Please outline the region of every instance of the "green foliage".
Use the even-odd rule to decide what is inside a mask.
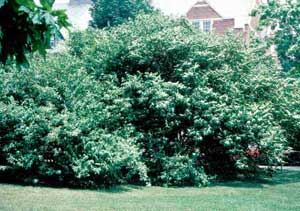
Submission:
[[[166,157],[163,161],[162,166],[164,170],[163,171],[160,177],[161,180],[164,184],[169,185],[175,185],[180,186],[185,185],[192,185],[197,186],[206,185],[209,183],[209,179],[205,173],[203,166],[199,165],[200,164],[197,165],[199,154],[195,153],[192,157],[184,156],[177,155],[173,157]]]
[[[140,160],[140,152],[135,144],[138,135],[130,124],[125,124],[122,117],[122,113],[127,111],[128,104],[125,99],[119,99],[120,94],[113,82],[113,77],[109,77],[104,83],[98,83],[83,71],[81,71],[76,58],[66,55],[62,56],[58,55],[53,57],[48,61],[38,61],[32,64],[32,69],[21,75],[15,70],[0,71],[3,78],[1,82],[1,107],[0,111],[1,121],[0,129],[1,137],[1,163],[13,167],[14,174],[18,175],[24,179],[36,179],[50,183],[80,186],[111,185],[117,183],[146,181],[146,168]]]
[[[278,94],[273,97],[274,108],[273,112],[276,119],[285,130],[286,136],[288,139],[290,147],[300,151],[300,143],[299,112],[300,112],[299,107],[300,103],[299,98],[299,81],[300,59],[300,53],[299,49],[300,45],[299,39],[300,29],[299,27],[300,23],[300,2],[291,0],[281,1],[275,0],[271,0],[260,6],[257,10],[253,11],[253,15],[260,14],[260,28],[269,27],[273,30],[274,35],[268,38],[268,42],[276,46],[277,55],[283,69],[288,74],[282,74],[281,80],[277,80],[278,85],[276,85]],[[271,80],[269,83],[272,84]]]
[[[276,118],[280,123],[281,127],[285,129],[285,132],[289,142],[289,146],[296,150],[300,151],[300,127],[299,123],[300,113],[300,102],[299,98],[300,94],[300,83],[298,78],[294,78],[286,77],[281,82],[278,88],[279,95],[274,101],[275,106],[274,114]]]
[[[6,63],[8,59],[15,59],[18,64],[27,65],[26,53],[38,51],[40,54],[45,55],[47,48],[50,48],[50,41],[53,36],[62,37],[60,30],[63,27],[67,28],[69,25],[65,12],[61,10],[52,10],[52,6],[55,0],[40,0],[40,6],[36,4],[34,0],[2,0],[0,3],[0,59],[2,63]]]
[[[90,31],[81,35],[77,34],[71,39],[70,46],[72,54],[85,58],[83,64],[86,69],[99,80],[107,74],[117,74],[119,81],[119,85],[124,91],[124,95],[129,98],[132,110],[128,115],[128,119],[143,136],[138,142],[144,151],[143,158],[149,170],[148,174],[152,182],[156,184],[182,185],[187,183],[197,185],[206,183],[207,177],[203,176],[200,182],[191,178],[203,169],[207,175],[232,176],[239,172],[256,172],[258,163],[274,164],[282,162],[281,150],[286,146],[284,133],[274,115],[273,99],[275,99],[280,73],[276,71],[271,58],[265,55],[265,51],[254,46],[248,50],[233,36],[219,37],[200,33],[192,29],[184,20],[174,20],[157,15],[145,15],[109,31]],[[258,158],[253,158],[246,153],[249,144],[257,144],[261,154]],[[182,170],[174,171],[169,160],[174,160],[174,169],[178,167]],[[200,158],[203,153],[203,163],[199,162],[193,156]]]
[[[262,4],[257,10],[253,11],[253,15],[259,14],[260,18],[260,27],[270,27],[274,32],[274,36],[270,37],[269,41],[276,46],[276,50],[281,64],[284,71],[294,70],[299,71],[300,67],[300,53],[299,49],[300,43],[299,35],[300,31],[300,1],[288,0],[283,1],[275,0],[269,0],[266,4]]]
[[[248,49],[233,36],[218,37],[212,34],[203,34],[189,26],[185,20],[175,20],[155,14],[139,16],[134,20],[108,31],[94,30],[72,33],[68,52],[52,56],[47,62],[37,60],[31,64],[32,69],[21,77],[15,70],[7,68],[0,73],[4,79],[0,84],[1,114],[0,135],[1,164],[9,167],[22,178],[37,178],[43,181],[86,186],[131,183],[165,185],[206,185],[212,177],[231,178],[239,174],[252,175],[258,172],[258,165],[262,163],[269,165],[282,163],[282,152],[286,147],[287,129],[276,112],[283,112],[277,106],[276,98],[282,93],[280,88],[285,81],[280,79],[280,72],[270,65],[272,60],[260,49],[253,47]],[[259,153],[254,155],[248,149],[255,144]]]
[[[92,0],[93,6],[91,10],[92,18],[91,25],[94,27],[101,28],[119,25],[127,21],[131,18],[135,18],[140,12],[147,13],[153,12],[154,10],[149,3],[148,0],[96,0]]]

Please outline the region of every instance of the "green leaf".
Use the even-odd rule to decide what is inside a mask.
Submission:
[[[31,13],[30,9],[26,8],[28,7],[22,6],[19,8],[20,13],[21,12],[23,12],[29,14]]]
[[[34,9],[36,5],[35,4],[33,0],[14,0],[21,6],[22,6],[32,9]]]
[[[37,14],[35,14],[32,19],[33,24],[42,24],[41,19],[41,17]]]
[[[0,36],[1,40],[0,49],[0,58],[2,63],[6,63],[11,58],[15,60],[19,64],[24,63],[26,68],[26,54],[37,51],[41,52],[44,56],[45,49],[49,48],[50,39],[49,36],[42,36],[46,33],[52,35],[62,28],[66,28],[69,26],[67,16],[63,11],[59,11],[55,14],[51,7],[53,6],[54,0],[41,0],[39,5],[36,4],[36,0],[0,0],[0,8],[5,4],[5,11],[0,12],[6,19],[1,21],[9,24],[0,24]],[[6,36],[7,31],[12,31],[12,33],[21,35],[17,40],[10,36]]]
[[[7,0],[0,0],[0,8],[5,4]]]
[[[55,1],[56,0],[40,0],[40,2],[43,7],[44,8],[48,10],[50,10],[52,7]]]
[[[65,27],[66,28],[71,26],[71,24],[68,20],[68,16],[66,14],[66,10],[54,10],[51,12],[51,16],[52,15],[57,17],[57,21],[58,23],[61,27]]]

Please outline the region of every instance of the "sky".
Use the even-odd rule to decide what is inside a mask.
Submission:
[[[221,15],[226,17],[235,16],[241,16],[245,15],[246,11],[250,6],[253,2],[253,0],[207,0],[208,3],[218,11]],[[186,13],[191,7],[194,4],[200,0],[154,0],[154,5],[158,7],[168,14],[179,15],[185,15]]]
[[[254,0],[205,0],[219,13],[220,13],[223,18],[235,18],[235,27],[243,27],[249,17],[250,8],[253,7]],[[158,8],[168,15],[178,16],[182,16],[186,15],[187,11],[199,0],[153,0],[154,6]],[[55,3],[58,4],[65,4],[69,2],[69,0],[56,0]]]
[[[172,13],[177,13],[181,14],[184,13],[184,10],[187,10],[191,5],[197,1],[193,0],[154,0],[154,4],[165,12],[169,14]],[[55,0],[55,3],[60,4],[67,3],[70,1],[68,0]]]
[[[235,27],[239,28],[243,28],[245,24],[249,22],[249,14],[254,5],[254,0],[205,0],[224,18],[235,18]],[[155,6],[159,8],[166,14],[176,16],[185,16],[187,12],[198,0],[153,0]]]
[[[55,3],[68,3],[70,1],[68,0],[55,0]]]
[[[199,0],[153,0],[155,6],[159,8],[165,13],[169,15],[184,15],[192,5],[198,1]],[[247,8],[251,2],[254,0],[207,0],[208,2],[218,10],[221,10],[227,16],[233,13],[235,14],[237,13],[244,14],[243,8]],[[69,0],[56,0],[55,3],[60,4],[69,2]]]

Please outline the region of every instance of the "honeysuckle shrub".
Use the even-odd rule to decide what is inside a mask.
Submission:
[[[72,46],[81,43],[81,50],[78,55],[85,59],[82,64],[88,69],[86,70],[98,79],[107,74],[116,73],[119,80],[120,86],[127,87],[129,77],[132,84],[136,80],[138,80],[136,85],[130,85],[130,89],[138,89],[134,92],[127,88],[126,92],[133,101],[132,122],[144,135],[150,133],[156,142],[169,144],[173,142],[180,143],[180,141],[176,140],[178,133],[182,133],[185,139],[202,142],[221,144],[224,148],[224,154],[228,159],[219,158],[215,161],[227,161],[226,166],[235,174],[237,165],[244,168],[257,165],[241,163],[243,159],[250,162],[257,162],[261,159],[271,163],[279,163],[281,159],[280,153],[286,141],[286,131],[281,128],[280,117],[276,116],[278,101],[277,97],[281,94],[280,88],[284,82],[272,58],[266,54],[265,49],[253,44],[248,48],[233,35],[219,37],[213,34],[205,34],[191,28],[185,20],[175,20],[157,15],[145,15],[119,27],[104,31],[90,31],[72,38],[70,44],[72,54],[76,55]],[[260,159],[242,158],[250,143],[257,143],[262,153]],[[276,158],[269,159],[265,152],[275,151],[263,147],[277,146]],[[276,139],[268,140],[268,145],[259,143],[271,134],[274,130]],[[152,110],[159,105],[173,105],[170,110]],[[225,168],[217,163],[214,168],[208,167],[222,172]],[[162,162],[152,164],[153,168],[162,168]],[[238,143],[242,146],[239,152],[234,145]],[[224,141],[231,136],[236,137],[231,141]],[[146,138],[141,144],[147,143],[151,138]],[[194,124],[199,115],[200,123]],[[195,131],[191,139],[189,131]],[[180,151],[175,150],[170,155],[176,154]],[[225,170],[223,175],[228,175],[229,171]],[[157,79],[162,82],[150,82]],[[166,91],[167,87],[175,91]],[[230,149],[228,143],[236,149]],[[168,153],[173,148],[167,147]],[[216,155],[222,154],[220,150]],[[200,147],[205,150],[205,145]],[[158,174],[157,169],[153,171]],[[160,99],[161,94],[164,98]],[[173,124],[177,125],[172,128]]]
[[[68,51],[49,57],[46,61],[36,58],[31,65],[31,69],[22,74],[13,68],[4,67],[1,71],[0,137],[1,163],[13,177],[34,181],[79,186],[107,186],[127,183],[165,185],[207,185],[212,178],[233,178],[241,174],[251,176],[258,173],[258,164],[275,165],[282,163],[283,156],[282,151],[286,149],[288,134],[287,130],[290,119],[285,123],[281,113],[285,111],[281,105],[291,101],[277,100],[288,88],[270,57],[265,54],[264,50],[253,46],[247,47],[237,38],[230,34],[223,37],[202,33],[194,29],[184,20],[175,20],[159,15],[142,15],[125,24],[105,30],[92,30],[73,33],[70,38]],[[250,151],[251,146],[255,146],[255,151]]]
[[[129,105],[126,99],[120,97],[121,91],[114,84],[114,77],[110,76],[104,81],[100,83],[96,81],[81,68],[78,61],[73,56],[65,55],[53,55],[46,61],[41,60],[33,62],[31,69],[21,73],[13,69],[9,70],[1,70],[1,94],[0,115],[1,119],[0,130],[1,164],[11,167],[11,179],[18,177],[29,182],[44,182],[55,185],[63,184],[67,185],[89,187],[100,185],[109,186],[113,184],[126,183],[130,181],[143,183],[147,181],[146,167],[141,160],[141,151],[135,143],[139,135],[135,132],[135,128],[124,120],[123,113],[127,112]]]
[[[277,99],[274,99],[274,115],[277,120],[285,132],[285,136],[287,137],[288,141],[290,147],[295,150],[300,151],[300,126],[299,122],[300,118],[300,81],[298,76],[294,77],[294,76],[290,77],[289,75],[285,76],[278,87],[278,95]]]

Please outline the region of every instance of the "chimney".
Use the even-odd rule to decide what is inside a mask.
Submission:
[[[244,37],[245,43],[248,47],[250,43],[250,36],[251,32],[249,24],[245,24],[244,31]]]

